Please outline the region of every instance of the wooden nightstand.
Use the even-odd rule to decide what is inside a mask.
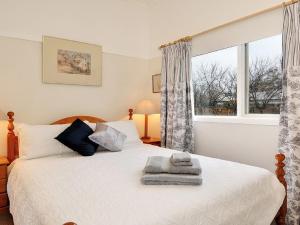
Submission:
[[[0,155],[0,213],[5,213],[9,211],[9,202],[7,192],[7,167],[9,163],[6,157],[1,157]]]
[[[161,146],[161,142],[159,138],[154,138],[150,137],[152,138],[146,139],[141,138],[141,140],[142,140],[144,144],[149,144],[157,146],[161,147],[159,146]]]

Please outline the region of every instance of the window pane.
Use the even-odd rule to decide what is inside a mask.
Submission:
[[[282,72],[281,68],[282,52],[281,35],[279,35],[252,42],[248,44],[249,60],[249,76],[248,80],[249,88],[248,97],[249,101],[248,110],[249,113],[264,114],[278,114],[280,110],[280,104],[282,84]]]
[[[192,58],[192,80],[194,96],[194,105],[195,115],[229,115],[231,116],[236,115],[237,109],[237,47],[233,47],[198,56]]]

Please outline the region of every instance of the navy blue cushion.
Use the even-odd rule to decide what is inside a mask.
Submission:
[[[93,130],[85,123],[79,119],[76,119],[73,123],[55,138],[57,140],[68,147],[75,151],[84,156],[90,156],[94,154],[95,153],[98,146],[97,144],[91,141],[91,140],[87,137],[93,133]]]

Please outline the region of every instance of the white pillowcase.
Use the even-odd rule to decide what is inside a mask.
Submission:
[[[43,157],[47,156],[60,154],[69,152],[73,152],[72,150],[59,142],[55,138],[68,127],[70,126],[70,124],[54,125],[36,125],[20,124],[17,129],[19,141],[19,157],[25,159],[30,159]],[[105,124],[119,131],[127,136],[123,147],[134,144],[141,144],[142,142],[139,137],[136,127],[133,121],[116,121],[112,122],[106,122]],[[85,121],[83,122],[87,123],[95,131],[96,124]]]
[[[90,135],[89,134],[89,139],[95,143],[99,144],[98,150],[107,150],[115,152],[116,151],[121,151],[123,147],[124,143],[126,139],[127,138],[125,134],[124,134],[118,130],[104,123],[97,123],[96,129],[94,133]]]
[[[105,124],[119,131],[127,136],[127,137],[124,143],[124,147],[129,145],[136,144],[141,144],[142,142],[139,137],[139,135],[134,122],[129,120],[127,121],[122,121],[106,122]]]
[[[21,124],[18,128],[18,136],[20,144],[19,154],[20,158],[27,159],[31,159],[36,158],[65,153],[67,152],[71,152],[73,151],[55,139],[58,135],[66,129],[71,124],[55,125],[33,125]]]

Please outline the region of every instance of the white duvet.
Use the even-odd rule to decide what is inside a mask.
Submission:
[[[140,144],[126,148],[121,152],[100,152],[91,157],[83,157],[73,153],[28,160],[17,160],[10,173],[8,183],[8,191],[10,202],[10,210],[13,216],[15,225],[60,225],[70,220],[80,225],[267,225],[271,223],[284,198],[284,188],[277,180],[275,176],[267,170],[236,163],[200,156],[192,155],[199,158],[202,168],[203,185],[199,186],[146,186],[141,184],[140,179],[148,156],[161,155],[171,156],[172,151],[153,146]]]

